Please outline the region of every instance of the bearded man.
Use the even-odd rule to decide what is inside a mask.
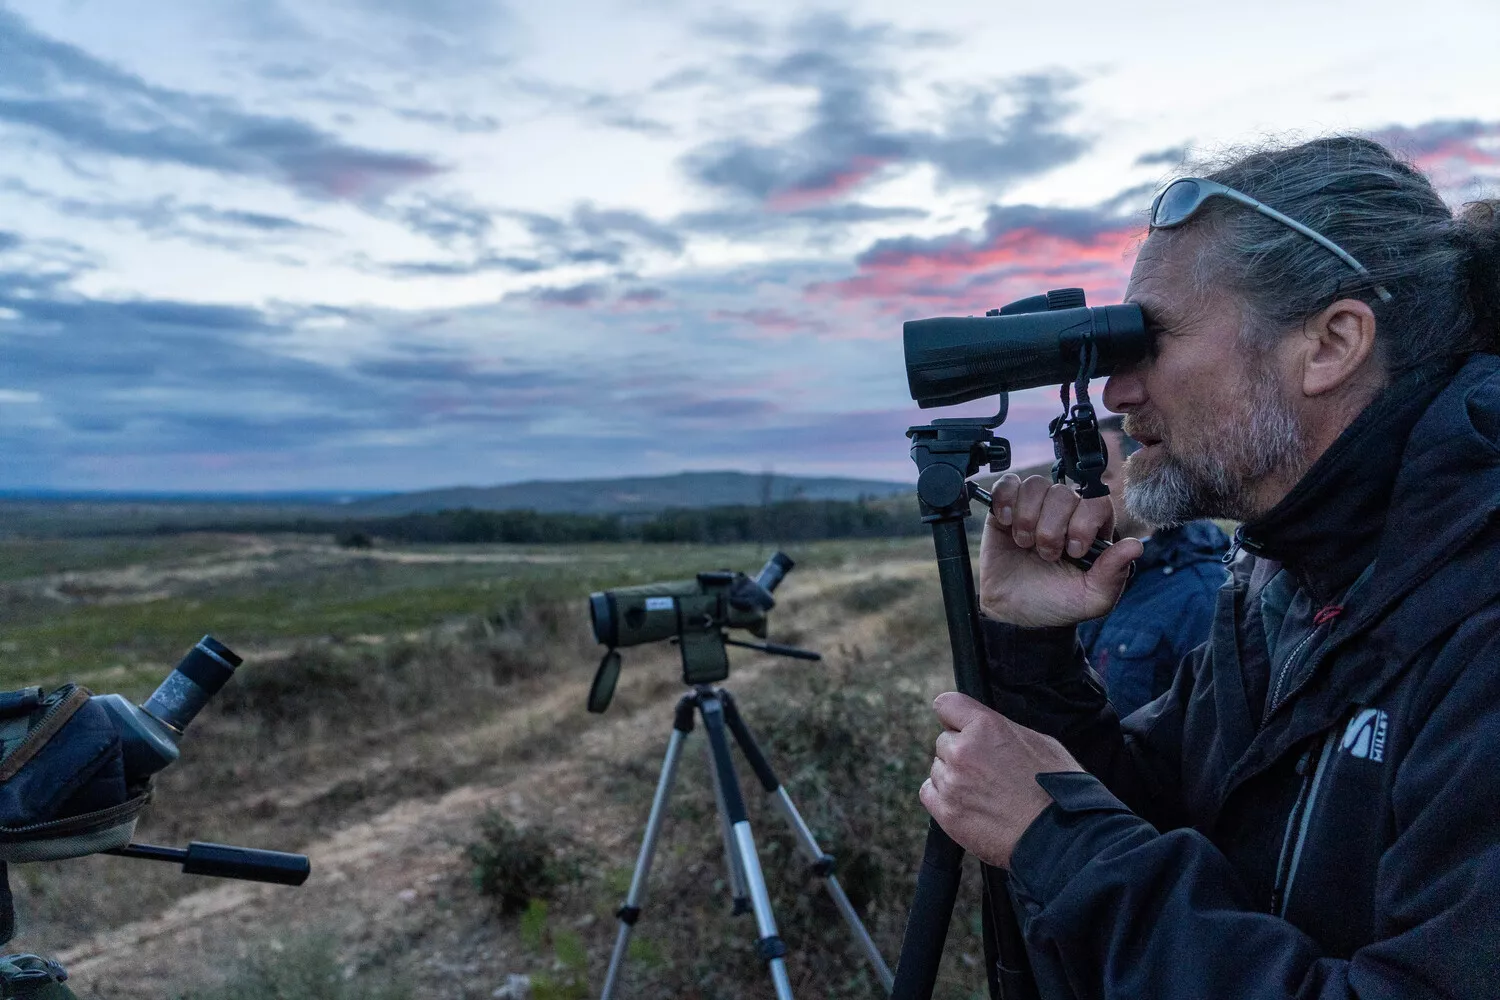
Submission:
[[[1421,173],[1370,139],[1339,137],[1255,152],[1162,190],[1126,293],[1142,309],[1157,345],[1149,359],[1110,378],[1103,398],[1142,447],[1126,464],[1125,502],[1142,522],[1165,525],[1208,516],[1243,521],[1235,542],[1246,552],[1219,593],[1209,640],[1181,664],[1167,694],[1121,723],[1080,651],[1074,627],[1111,609],[1142,546],[1123,538],[1082,574],[1059,560],[1112,533],[1112,507],[1040,478],[1000,480],[982,543],[980,593],[997,713],[956,693],[935,702],[944,730],[921,800],[950,836],[985,862],[1007,869],[1028,955],[1043,998],[1475,998],[1500,996],[1500,573],[1500,296],[1500,212],[1481,202],[1456,218]]]

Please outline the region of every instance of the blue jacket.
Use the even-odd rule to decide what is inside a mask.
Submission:
[[[1500,995],[1500,572],[1500,358],[1477,354],[1456,376],[1394,385],[1341,436],[1276,510],[1241,529],[1245,553],[1218,597],[1210,640],[1183,662],[1167,694],[1121,721],[1087,666],[1072,629],[1025,629],[985,622],[995,704],[1011,719],[1057,737],[1089,772],[1038,776],[1054,801],[1016,844],[1009,878],[1029,958],[1045,1000],[1139,997],[1155,1000],[1453,1000]]]
[[[1168,690],[1179,663],[1208,638],[1217,591],[1229,575],[1220,558],[1229,546],[1229,539],[1212,521],[1194,521],[1180,527],[1159,531],[1146,540],[1142,557],[1136,561],[1135,574],[1114,610],[1107,616],[1080,624],[1077,634],[1092,667],[1102,678],[1116,713],[1123,718]]]

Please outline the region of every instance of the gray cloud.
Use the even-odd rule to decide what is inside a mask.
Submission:
[[[155,163],[168,163],[233,175],[258,177],[285,185],[313,198],[362,201],[375,200],[394,189],[434,175],[443,168],[425,157],[353,146],[304,121],[249,112],[224,99],[158,87],[91,56],[81,49],[37,33],[17,15],[0,8],[0,120],[41,132],[71,150]]]
[[[668,136],[672,134],[672,128],[664,122],[640,113],[639,99],[632,95],[613,94],[533,77],[519,77],[509,82],[516,91],[553,107],[608,127],[655,136]]]
[[[500,120],[490,115],[480,115],[446,112],[415,108],[397,108],[392,111],[399,118],[450,130],[462,134],[492,133],[500,130],[502,126]]]
[[[38,202],[63,215],[97,221],[126,223],[144,232],[182,239],[196,244],[246,251],[261,243],[323,232],[319,228],[285,216],[246,210],[222,208],[200,203],[184,203],[169,195],[147,200],[100,201],[53,195],[15,178],[0,180],[0,191],[8,191]]]
[[[443,261],[408,261],[377,265],[366,264],[367,269],[380,270],[398,277],[457,277],[496,272],[519,274],[529,274],[547,270],[549,265],[534,258],[522,256],[508,256],[490,253],[483,253],[477,256],[463,260]]]
[[[746,135],[732,135],[703,145],[683,157],[683,167],[698,183],[783,210],[839,200],[875,176],[921,164],[931,165],[945,182],[983,183],[994,189],[1076,159],[1089,143],[1059,127],[1074,108],[1066,96],[1076,82],[1064,75],[1028,75],[987,86],[942,94],[946,109],[931,129],[905,129],[892,124],[887,104],[899,81],[888,67],[894,52],[946,44],[941,35],[904,33],[886,24],[856,24],[838,14],[820,14],[800,20],[783,31],[751,30],[741,23],[706,25],[707,34],[740,50],[729,74],[758,83],[810,89],[816,96],[810,122],[792,138],[772,143]]]

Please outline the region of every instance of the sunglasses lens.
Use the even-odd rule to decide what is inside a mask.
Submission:
[[[1181,224],[1188,219],[1201,203],[1199,183],[1191,179],[1183,179],[1172,183],[1159,197],[1153,213],[1152,226],[1156,228],[1167,228]]]

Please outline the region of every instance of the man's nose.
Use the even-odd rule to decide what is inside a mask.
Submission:
[[[1106,383],[1103,395],[1104,404],[1110,410],[1117,413],[1126,413],[1147,401],[1140,365],[1134,365],[1111,374]]]

